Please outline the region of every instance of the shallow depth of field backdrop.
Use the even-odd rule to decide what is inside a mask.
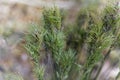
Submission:
[[[43,7],[49,8],[54,6],[54,5],[58,7],[63,14],[64,17],[63,24],[64,29],[67,31],[66,27],[69,26],[71,26],[69,28],[73,29],[71,25],[75,24],[76,20],[78,14],[81,9],[84,9],[84,7],[91,6],[94,8],[95,7],[99,7],[99,10],[97,11],[101,11],[107,4],[113,4],[117,2],[120,8],[120,2],[119,0],[113,1],[115,0],[0,0],[0,80],[37,80],[35,75],[33,72],[33,64],[31,61],[31,59],[23,45],[25,44],[25,42],[24,38],[25,34],[24,33],[28,32],[29,28],[32,24],[36,24],[40,25],[42,21],[41,20]],[[100,80],[115,80],[115,78],[118,74],[120,71],[120,67],[119,60],[116,66],[116,64],[113,64],[114,60],[119,59],[120,55],[120,50],[118,47],[116,50],[112,51],[110,56],[110,60],[106,60],[99,78],[97,79]],[[85,57],[86,59],[85,55],[79,55],[82,57],[79,57],[82,64],[83,62],[84,64]],[[71,74],[74,76],[78,74]],[[94,76],[94,72],[92,75]],[[117,79],[120,80],[120,78]],[[84,49],[83,52],[84,54]],[[73,80],[75,79],[70,79]]]

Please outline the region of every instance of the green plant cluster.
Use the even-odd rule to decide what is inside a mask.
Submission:
[[[40,53],[40,49],[44,47],[46,53],[52,55],[51,58],[52,56],[53,61],[51,65],[53,65],[54,68],[55,80],[66,80],[68,77],[68,75],[72,65],[73,65],[75,57],[74,56],[75,52],[71,49],[66,50],[65,48],[66,46],[65,36],[62,30],[61,29],[61,15],[58,8],[57,7],[53,7],[55,8],[45,9],[43,12],[43,23],[44,23],[42,28],[36,25],[33,25],[30,30],[30,31],[26,37],[26,42],[27,42],[25,47],[26,49],[30,54],[31,58],[32,58],[35,65],[36,66],[34,71],[35,71],[36,74],[39,80],[44,80],[44,79],[46,75],[45,76],[45,71],[43,67],[40,67],[39,61],[40,59],[40,55],[45,54],[41,52]]]
[[[111,6],[107,6],[100,14],[96,9],[98,8],[89,8],[81,9],[76,21],[76,22],[73,26],[72,30],[68,31],[66,36],[62,28],[62,21],[60,12],[58,8],[57,7],[49,8],[43,10],[43,26],[33,25],[31,28],[29,33],[27,34],[26,39],[26,44],[25,48],[29,53],[35,65],[35,70],[34,70],[37,76],[38,80],[45,80],[46,75],[45,74],[46,72],[45,67],[41,66],[39,61],[41,57],[42,54],[45,54],[40,50],[44,47],[45,53],[49,54],[52,60],[51,64],[54,70],[53,70],[55,77],[51,80],[69,80],[70,74],[76,74],[74,73],[70,73],[75,71],[70,70],[76,70],[75,66],[77,65],[80,66],[79,80],[91,80],[91,74],[94,67],[98,62],[101,62],[101,65],[94,79],[95,80],[96,80],[99,75],[99,73],[105,60],[109,55],[111,50],[119,46],[120,35],[119,31],[120,31],[119,23],[120,21],[120,17],[118,13],[118,6],[117,6],[109,5]],[[86,49],[87,55],[86,53],[87,58],[83,64],[78,64],[80,63],[78,59],[77,58],[85,44],[86,45]],[[103,54],[104,50],[105,51],[107,52]]]
[[[27,34],[26,35],[25,40],[26,38],[26,43],[25,47],[32,59],[34,67],[34,71],[36,76],[38,79],[39,80],[43,80],[44,72],[44,70],[43,65],[42,67],[39,63],[40,57],[40,49],[42,48],[42,44],[43,40],[42,42],[43,39],[42,39],[44,35],[45,34],[44,29],[39,26],[35,24],[32,24],[32,26],[30,26],[30,28]]]
[[[104,63],[105,58],[107,58],[109,56],[111,49],[116,48],[116,44],[117,46],[119,42],[119,37],[120,35],[119,30],[120,32],[119,25],[120,17],[118,13],[118,6],[108,5],[101,13],[97,13],[99,12],[94,8],[81,9],[81,10],[76,21],[76,22],[75,26],[73,30],[68,33],[71,35],[68,35],[70,38],[68,40],[70,46],[77,46],[76,50],[78,51],[78,56],[80,52],[80,49],[85,45],[87,44],[87,56],[88,56],[86,61],[82,66],[80,74],[81,75],[80,80],[90,80],[92,70],[97,63],[100,62]],[[94,80],[98,77],[100,71],[98,70],[99,71],[96,75],[95,79]],[[108,50],[104,55],[103,53],[103,52],[108,49]],[[102,66],[104,64],[101,64],[101,68]],[[77,50],[78,48],[79,50]],[[72,36],[72,39],[71,37]]]
[[[75,52],[72,50],[71,49],[65,50],[66,43],[65,38],[65,36],[62,30],[61,29],[61,15],[59,11],[55,6],[54,8],[50,9],[45,9],[43,12],[44,24],[44,28],[46,32],[46,34],[44,36],[44,41],[46,49],[47,50],[48,50],[52,53],[52,57],[54,61],[54,65],[55,73],[56,80],[66,80],[68,77],[68,75],[70,71],[72,64],[73,66],[74,61],[75,57],[74,59]]]

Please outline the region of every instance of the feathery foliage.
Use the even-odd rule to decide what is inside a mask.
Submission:
[[[114,47],[114,45],[116,41],[118,38],[117,34],[118,30],[117,31],[118,27],[116,25],[118,21],[118,18],[120,17],[117,16],[118,12],[117,13],[118,9],[117,10],[115,5],[115,7],[107,6],[105,9],[105,13],[103,17],[101,18],[102,22],[100,21],[99,23],[95,24],[94,24],[91,26],[87,36],[88,36],[86,42],[87,40],[88,45],[89,45],[88,49],[89,55],[87,60],[84,66],[85,70],[83,76],[81,80],[89,80],[90,78],[90,74],[92,69],[97,62],[101,61],[101,59],[105,60],[103,59],[106,58],[106,56],[110,54],[106,53],[105,57],[102,54],[103,51],[108,48]]]
[[[92,70],[96,63],[101,62],[99,61],[105,62],[103,61],[109,54],[109,49],[107,54],[106,52],[105,55],[102,54],[104,50],[113,48],[114,46],[115,48],[115,44],[117,45],[119,41],[118,42],[119,38],[119,20],[118,9],[116,5],[115,6],[111,5],[107,6],[106,7],[101,13],[96,12],[98,11],[97,10],[89,7],[88,9],[81,9],[79,14],[75,25],[73,29],[69,34],[68,42],[70,46],[75,46],[75,48],[79,54],[81,52],[81,48],[85,45],[87,44],[87,57],[86,61],[83,65],[81,69],[83,70],[80,72],[81,78],[80,76],[80,80],[89,80],[91,75],[90,75]],[[78,53],[77,57],[79,55]],[[99,75],[99,72],[98,73]]]
[[[82,64],[80,68],[80,80],[90,80],[91,78],[91,73],[94,67],[98,62],[102,62],[97,74],[94,80],[96,80],[98,76],[105,59],[107,58],[111,50],[111,49],[115,48],[120,45],[120,42],[117,40],[120,40],[120,35],[119,31],[120,29],[119,27],[120,17],[118,14],[118,10],[117,6],[112,6],[110,5],[105,8],[103,12],[99,13],[98,12],[97,10],[89,8],[90,9],[83,9],[79,14],[75,24],[73,25],[75,26],[72,31],[68,32],[67,38],[66,36],[62,30],[62,21],[60,12],[58,8],[56,7],[45,9],[43,11],[43,26],[39,27],[35,25],[31,27],[31,29],[26,38],[26,45],[25,47],[26,49],[29,53],[35,65],[35,69],[34,71],[36,74],[39,80],[44,80],[45,75],[45,71],[43,66],[40,66],[39,61],[41,53],[40,50],[42,46],[42,49],[44,44],[44,49],[47,54],[50,54],[53,61],[51,65],[53,65],[53,66],[55,77],[53,80],[68,80],[70,76],[71,75],[69,75],[72,69],[75,70],[75,65],[79,65],[80,62],[76,59],[84,46],[85,45],[87,45],[86,50],[87,59],[86,59],[85,63]],[[103,52],[105,50],[108,49],[108,50],[104,55]],[[77,51],[77,56],[76,54]]]
[[[44,28],[46,32],[46,34],[44,36],[44,41],[46,49],[47,50],[51,51],[52,52],[52,56],[54,61],[54,66],[56,78],[56,80],[66,80],[68,76],[70,70],[74,60],[74,56],[75,52],[74,51],[70,49],[67,52],[65,49],[65,36],[62,30],[61,29],[61,15],[57,7],[55,7],[51,9],[45,9],[43,13],[44,23]]]
[[[43,40],[42,42],[43,38],[42,40],[44,34],[45,34],[44,30],[39,26],[34,24],[31,26],[30,27],[29,31],[26,35],[26,43],[25,47],[32,59],[33,60],[34,68],[35,75],[37,76],[38,80],[43,80],[44,70],[43,66],[40,66],[39,62],[40,56],[40,51],[42,44]]]

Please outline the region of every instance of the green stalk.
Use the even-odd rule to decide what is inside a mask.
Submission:
[[[117,27],[116,25],[118,21],[117,17],[116,19],[117,12],[116,8],[111,6],[107,6],[109,7],[105,8],[105,13],[106,13],[104,17],[103,15],[103,19],[101,18],[102,21],[98,21],[100,22],[94,24],[94,22],[91,27],[90,25],[90,31],[89,29],[88,35],[87,42],[89,46],[88,49],[89,55],[87,60],[84,66],[84,70],[83,75],[81,80],[89,80],[90,78],[91,71],[95,64],[100,61],[102,60],[102,64],[103,66],[105,59],[109,56],[112,46],[113,48],[115,43],[118,39],[117,38]],[[111,48],[108,51],[108,52],[105,56],[104,58],[102,54],[101,54],[103,50],[108,49],[106,48]],[[96,76],[94,80],[96,80],[101,70],[101,66],[102,67],[101,65]]]
[[[53,62],[54,67],[54,71],[56,79],[54,80],[65,80],[67,79],[69,75],[68,75],[74,60],[74,53],[70,48],[67,52],[65,49],[65,36],[62,30],[61,29],[61,15],[58,8],[54,7],[53,8],[47,9],[46,8],[43,12],[44,26],[44,28],[46,32],[46,34],[44,36],[44,41],[45,47],[49,52],[50,50],[54,63]]]
[[[45,68],[39,64],[40,55],[41,51],[40,53],[41,46],[43,41],[42,42],[43,38],[42,40],[44,34],[44,30],[39,26],[34,24],[32,26],[31,25],[28,33],[27,33],[25,38],[26,42],[25,47],[31,58],[33,62],[34,65],[33,68],[34,66],[33,71],[36,76],[38,80],[45,80],[43,79],[44,77],[43,78],[44,74],[44,70]]]

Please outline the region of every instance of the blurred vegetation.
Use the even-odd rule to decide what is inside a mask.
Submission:
[[[25,35],[27,35],[26,38],[26,42],[27,42],[25,46],[25,47],[28,52],[28,54],[29,52],[32,59],[34,67],[34,71],[36,75],[37,78],[38,76],[38,80],[43,80],[44,70],[43,66],[40,66],[39,62],[40,58],[40,50],[42,47],[41,48],[42,42],[43,39],[42,39],[44,35],[44,31],[40,26],[33,24],[30,28],[29,32]]]
[[[22,76],[19,75],[14,73],[7,73],[3,76],[4,80],[23,80]]]
[[[118,5],[107,5],[103,10],[99,11],[98,12],[98,7],[94,6],[90,6],[80,9],[80,11],[78,14],[76,21],[68,28],[69,27],[63,28],[65,24],[61,21],[63,20],[64,22],[64,16],[60,16],[65,14],[60,14],[60,10],[57,7],[47,8],[43,10],[43,17],[41,26],[37,25],[32,25],[30,31],[26,36],[26,45],[25,47],[31,57],[33,61],[34,66],[33,66],[35,70],[34,71],[38,79],[39,80],[99,80],[98,78],[100,74],[100,72],[104,64],[106,59],[110,56],[111,51],[117,48],[119,48],[120,35],[119,30],[120,32],[120,18]],[[99,63],[101,64],[98,68],[97,72],[93,78],[91,75],[92,74],[94,67]],[[79,59],[85,56],[86,56],[84,61],[80,61],[83,59]],[[45,78],[49,76],[52,76],[48,78]]]

